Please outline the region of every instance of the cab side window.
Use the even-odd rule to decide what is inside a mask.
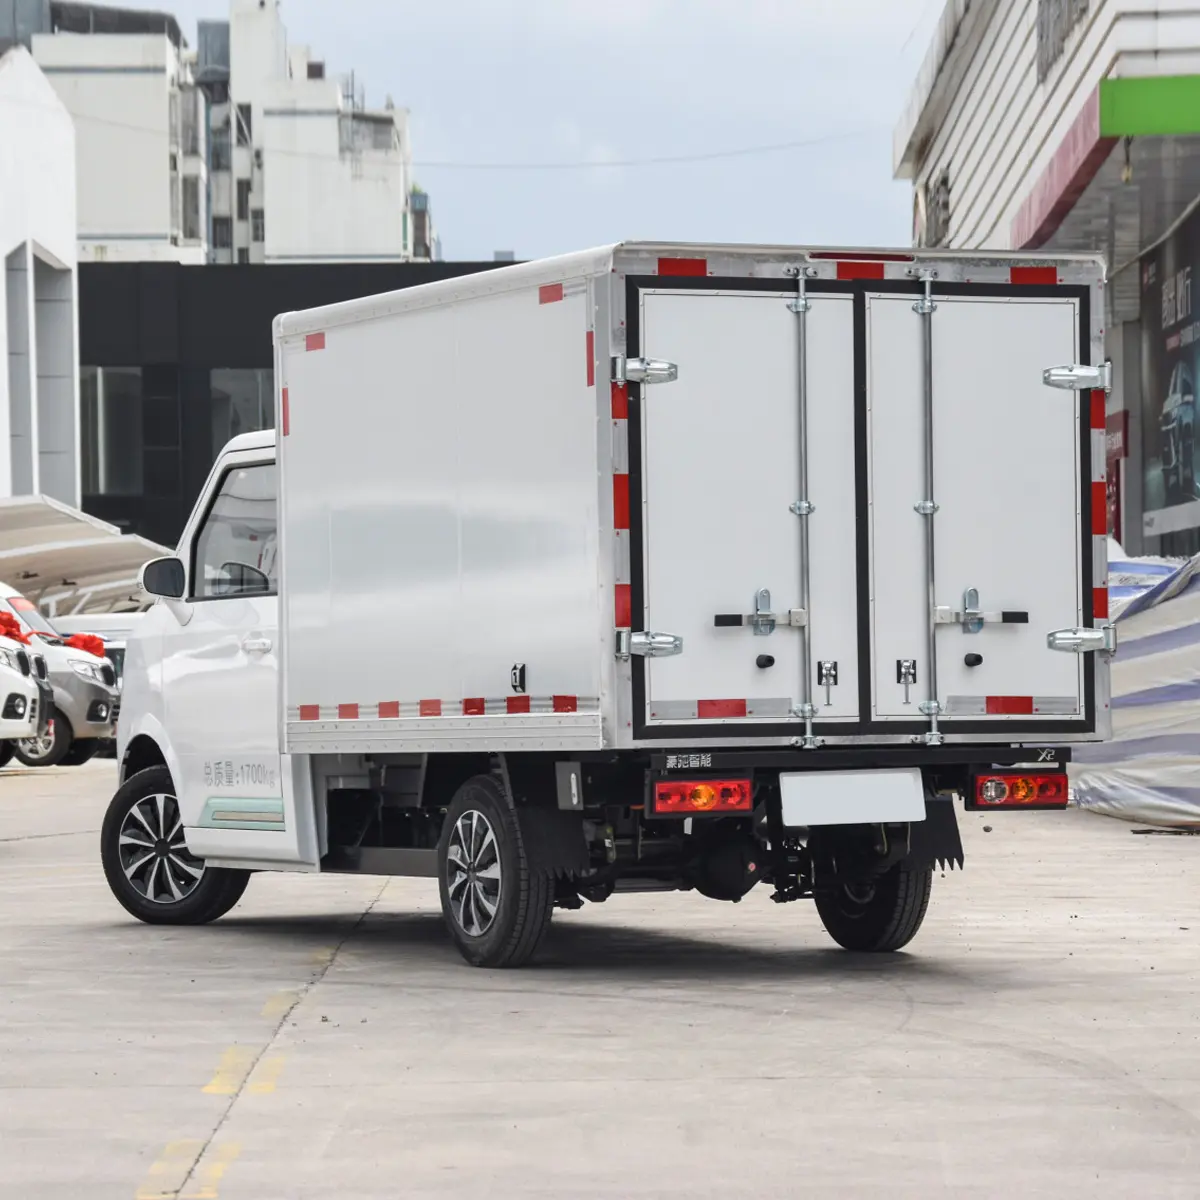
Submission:
[[[246,596],[274,595],[277,591],[276,566],[277,534],[277,475],[274,463],[230,468],[224,476],[194,545],[191,578],[192,598],[198,600]]]

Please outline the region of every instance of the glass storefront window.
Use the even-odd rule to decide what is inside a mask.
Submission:
[[[134,496],[143,494],[143,417],[142,372],[140,368],[111,368],[81,367],[81,437],[83,448],[83,492],[92,495]]]
[[[265,368],[217,368],[210,371],[212,454],[214,459],[230,439],[241,434],[274,427],[274,397],[273,370]]]

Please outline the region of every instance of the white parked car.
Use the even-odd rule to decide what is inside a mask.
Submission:
[[[47,672],[44,658],[13,639],[0,636],[0,766],[5,765],[12,759],[16,740],[36,738],[44,734],[52,704],[52,690],[46,678]]]

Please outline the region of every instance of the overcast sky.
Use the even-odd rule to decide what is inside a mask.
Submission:
[[[309,44],[334,76],[354,70],[373,106],[388,96],[410,110],[416,181],[427,190],[446,259],[488,259],[501,248],[527,259],[628,238],[836,244],[909,244],[911,225],[910,185],[892,180],[892,134],[943,5],[943,0],[282,0],[289,41]],[[226,17],[228,0],[136,0],[137,5],[175,12],[194,47],[196,17]],[[611,166],[605,163],[702,155],[795,142],[812,143],[794,148],[689,162]],[[585,164],[554,169],[476,168],[465,164]]]

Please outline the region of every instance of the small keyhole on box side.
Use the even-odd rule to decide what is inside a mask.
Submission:
[[[774,656],[763,654],[756,657],[756,666],[761,669],[766,669],[771,667],[775,664],[775,660]]]

